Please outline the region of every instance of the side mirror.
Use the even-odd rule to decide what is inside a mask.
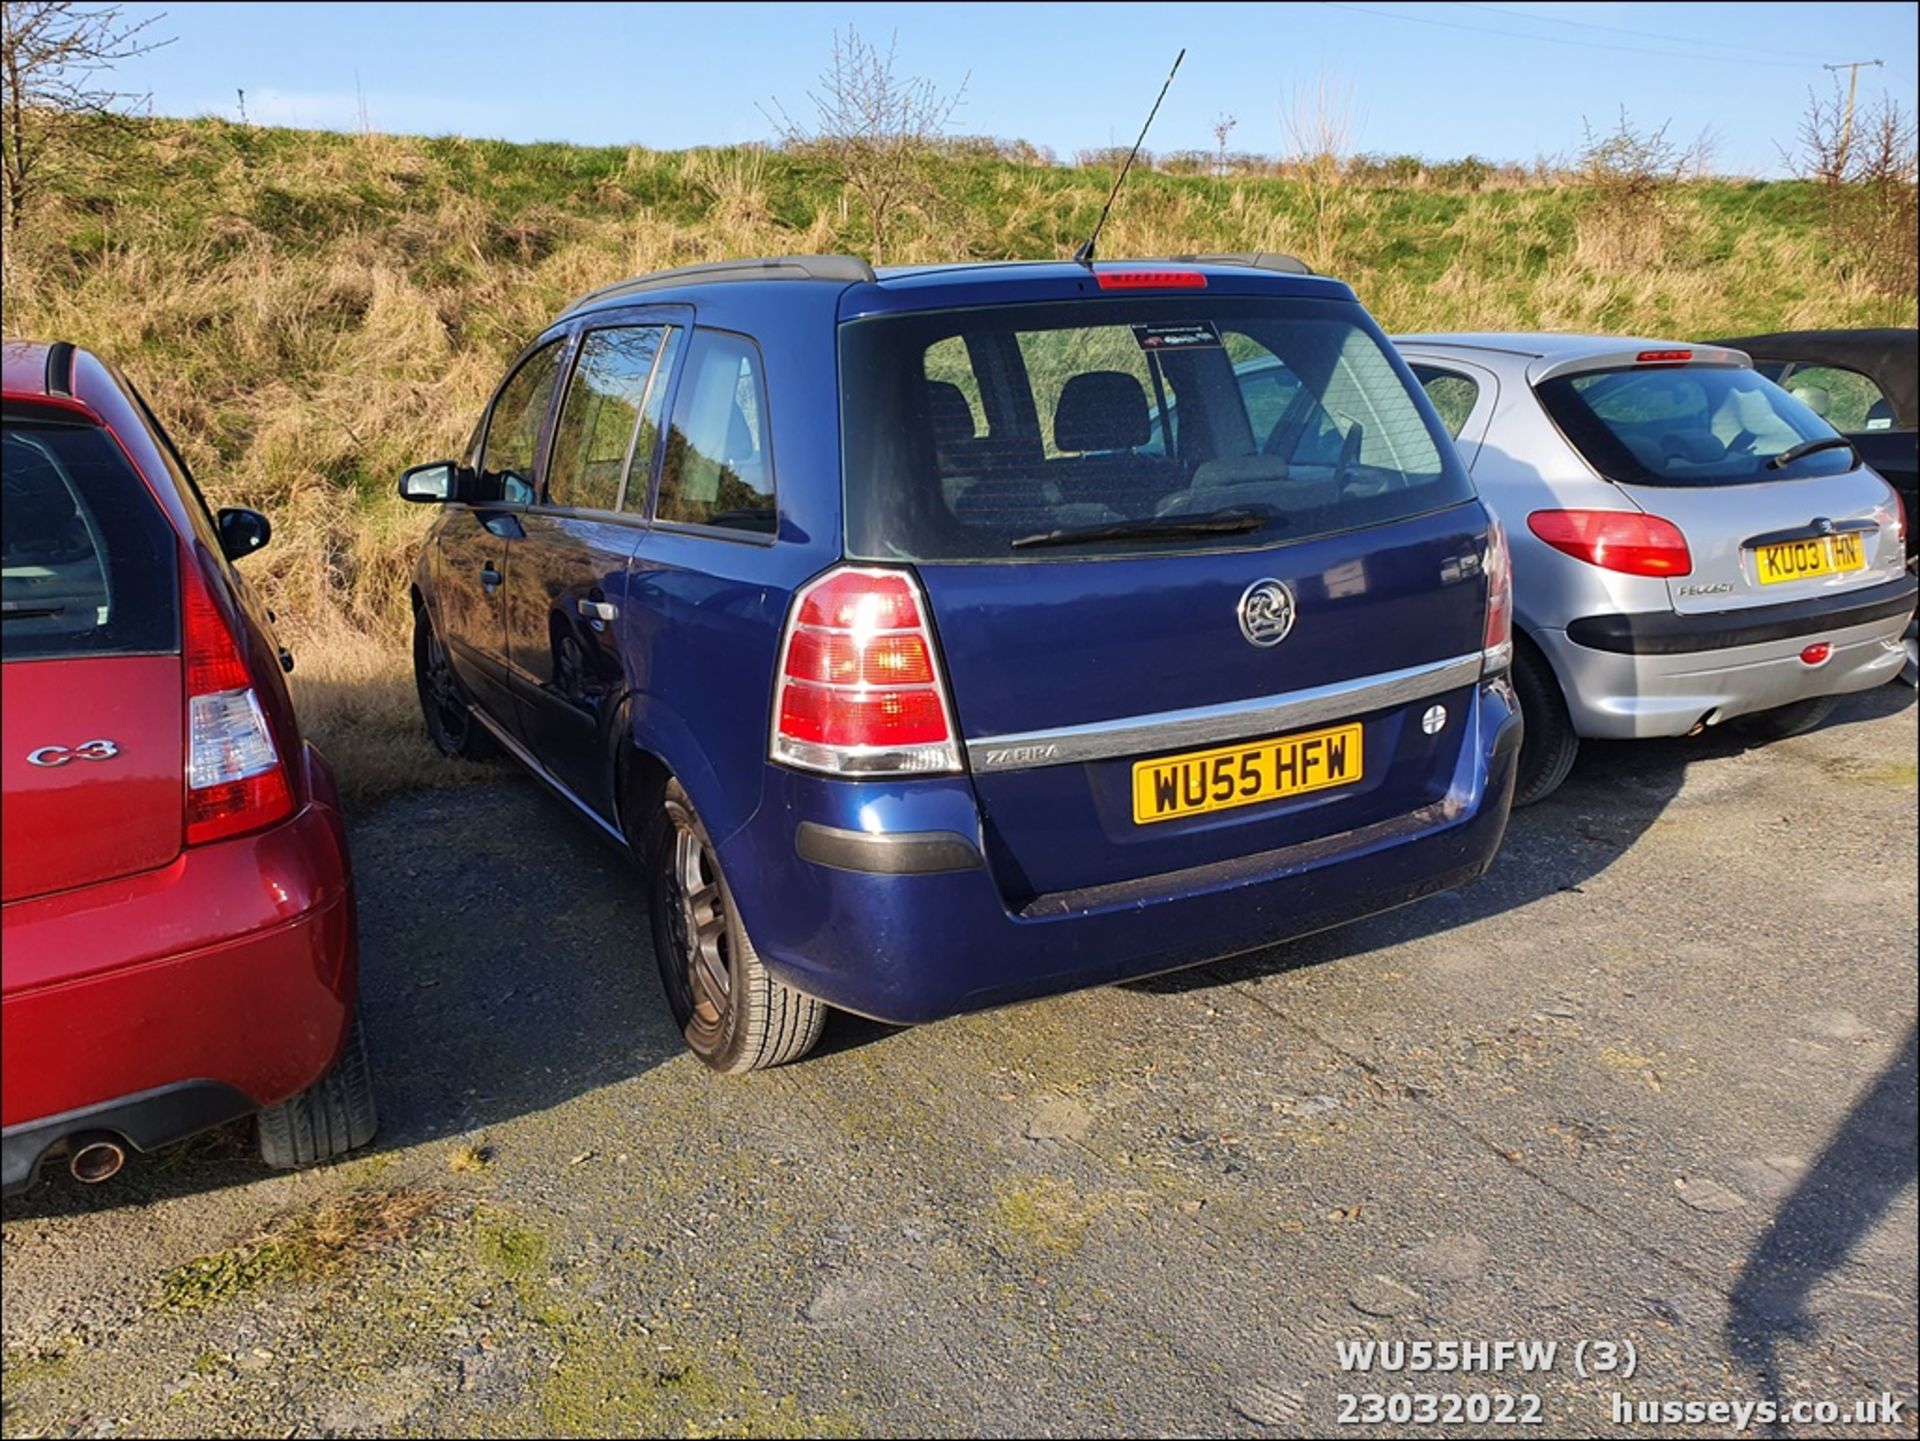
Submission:
[[[398,485],[398,493],[402,499],[417,503],[445,503],[459,498],[459,467],[453,461],[441,461],[411,467],[400,474]]]
[[[268,543],[272,532],[271,523],[264,514],[248,508],[223,508],[216,515],[222,551],[228,560],[237,560],[258,550]]]

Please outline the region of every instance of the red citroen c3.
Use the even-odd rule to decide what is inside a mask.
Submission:
[[[268,614],[231,564],[267,541],[270,526],[257,511],[210,511],[166,434],[132,385],[98,358],[69,344],[4,343],[0,531],[0,668],[3,904],[0,908],[0,1121],[6,1194],[28,1188],[44,1160],[63,1155],[76,1178],[101,1182],[118,1171],[127,1156],[257,1112],[261,1159],[271,1166],[306,1165],[367,1142],[376,1126],[369,1073],[358,1025],[355,909],[343,821],[331,769],[300,734]]]

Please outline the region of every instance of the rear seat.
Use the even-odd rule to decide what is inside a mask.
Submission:
[[[939,382],[929,384],[929,407],[946,493],[955,515],[967,524],[1009,530],[1025,530],[1154,516],[1157,503],[1181,486],[1180,468],[1168,459],[1131,453],[1151,436],[1147,396],[1139,380],[1123,372],[1099,371],[1072,376],[1062,391],[1054,416],[1054,448],[1073,453],[1043,460],[1029,446],[974,436],[972,414],[958,388]]]

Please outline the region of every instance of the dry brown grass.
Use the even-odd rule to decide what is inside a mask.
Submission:
[[[202,1308],[275,1283],[316,1281],[339,1275],[357,1261],[414,1236],[444,1199],[437,1191],[410,1188],[364,1190],[324,1199],[306,1209],[280,1216],[252,1236],[224,1250],[193,1259],[163,1274],[155,1285],[151,1303],[164,1309],[185,1310]]]
[[[84,176],[29,215],[9,256],[6,333],[72,339],[113,358],[147,391],[215,504],[254,504],[274,520],[274,543],[244,564],[277,610],[298,661],[293,686],[305,721],[356,803],[400,787],[458,780],[475,772],[435,758],[419,726],[410,677],[407,583],[430,513],[394,497],[392,479],[404,466],[458,453],[506,360],[572,296],[627,274],[734,255],[867,249],[862,207],[808,158],[753,148],[673,153],[251,130],[210,122],[152,122],[136,169]],[[1657,242],[1598,254],[1579,221],[1593,194],[1560,185],[1476,192],[1343,185],[1344,225],[1330,232],[1300,181],[1252,176],[1178,178],[1146,172],[1131,179],[1101,241],[1104,255],[1256,250],[1321,251],[1388,328],[1594,328],[1689,337],[1804,324],[1913,324],[1916,300],[1834,277],[1820,228],[1788,187],[1666,186]],[[1107,175],[965,156],[937,163],[938,213],[902,213],[889,239],[889,258],[902,262],[1067,254],[1083,238],[1110,181]]]

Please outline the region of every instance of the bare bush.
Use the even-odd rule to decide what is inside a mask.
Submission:
[[[1599,133],[1583,120],[1585,140],[1573,163],[1573,180],[1586,191],[1576,223],[1578,259],[1600,270],[1630,269],[1665,251],[1671,220],[1670,193],[1677,184],[1704,173],[1714,142],[1709,131],[1688,146],[1669,139],[1670,120],[1649,131],[1636,126],[1623,106],[1614,130]]]
[[[1317,269],[1335,269],[1355,201],[1345,175],[1346,160],[1350,152],[1354,127],[1354,102],[1352,88],[1322,66],[1311,86],[1295,86],[1283,115],[1283,125],[1294,154],[1292,169],[1304,192],[1312,226],[1312,253],[1307,259]]]
[[[126,23],[118,6],[81,7],[66,0],[5,0],[0,16],[0,196],[8,234],[17,230],[28,205],[36,198],[44,170],[59,159],[62,148],[95,144],[111,132],[105,123],[123,115],[144,97],[113,89],[106,78],[116,64],[151,51],[168,42],[149,35],[159,17]]]
[[[1855,278],[1883,295],[1911,294],[1920,254],[1917,238],[1915,117],[1889,97],[1853,115],[1836,78],[1831,96],[1824,100],[1812,90],[1798,132],[1798,151],[1784,156],[1798,177],[1818,182],[1823,188],[1826,237],[1845,278]]]
[[[1217,177],[1224,177],[1229,173],[1227,144],[1230,134],[1238,125],[1237,118],[1222,111],[1215,119],[1211,127],[1216,140],[1218,154],[1214,172]]]
[[[1126,163],[1131,150],[1129,146],[1119,145],[1075,150],[1074,163],[1077,167],[1118,169]],[[1154,152],[1142,148],[1133,163],[1144,169],[1152,169],[1158,163]]]
[[[891,37],[885,52],[870,44],[850,25],[843,35],[836,31],[831,61],[808,98],[816,113],[812,124],[796,123],[775,100],[771,118],[785,146],[823,158],[864,209],[872,235],[874,262],[884,260],[892,226],[902,211],[930,206],[936,195],[928,164],[964,98],[966,79],[949,95],[927,78],[901,76],[896,69],[897,36]]]

